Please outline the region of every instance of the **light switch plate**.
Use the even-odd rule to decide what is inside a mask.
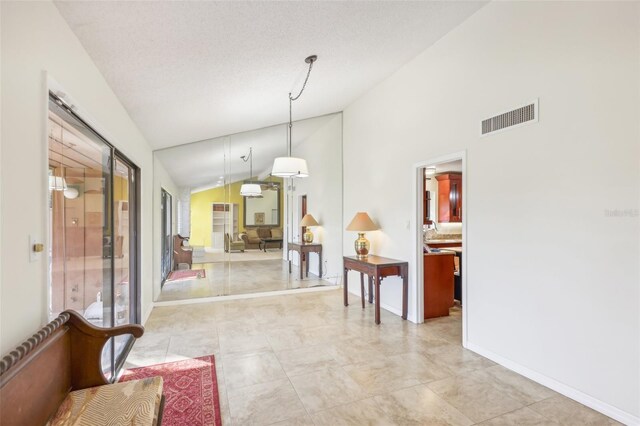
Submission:
[[[34,249],[34,245],[38,243],[37,239],[35,236],[29,235],[29,247],[28,245],[29,253],[29,261],[31,262],[35,262],[39,260],[41,256],[42,252],[36,252]]]

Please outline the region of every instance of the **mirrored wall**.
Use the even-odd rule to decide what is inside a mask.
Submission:
[[[287,125],[280,125],[160,150],[153,154],[171,178],[175,194],[164,188],[168,195],[178,199],[172,242],[171,259],[167,259],[168,250],[163,250],[162,264],[170,264],[172,269],[162,283],[157,301],[165,301],[244,294],[251,294],[320,286],[335,286],[340,283],[342,243],[342,114],[333,114],[293,123],[292,155],[307,160],[310,175],[306,178],[282,179],[271,175],[274,158],[287,156]],[[315,252],[302,254],[299,245],[304,244],[303,235],[307,230],[312,232]],[[303,228],[300,222],[305,214],[312,214],[318,226]],[[166,227],[161,237],[166,239]]]

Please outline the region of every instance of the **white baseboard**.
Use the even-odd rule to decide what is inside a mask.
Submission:
[[[497,363],[508,369],[513,371],[559,393],[616,420],[626,425],[632,426],[636,426],[640,425],[640,418],[633,415],[595,398],[569,386],[505,358],[481,347],[471,342],[467,342],[466,348]]]
[[[143,325],[144,326],[148,320],[155,306],[154,303],[151,303],[151,304],[145,315],[142,319],[142,321],[141,325]]]
[[[263,292],[240,294],[235,295],[215,296],[190,299],[166,301],[160,301],[154,302],[154,307],[184,305],[217,302],[226,302],[236,300],[275,296],[293,294],[298,294],[308,292],[333,291],[337,290],[338,286],[316,286],[318,287],[298,288],[283,290]]]

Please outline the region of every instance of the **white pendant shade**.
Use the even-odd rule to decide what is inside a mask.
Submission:
[[[284,178],[300,177],[301,178],[309,176],[306,160],[300,158],[290,157],[277,157],[274,161],[271,175]]]
[[[240,191],[240,195],[247,197],[257,197],[262,195],[262,193],[260,185],[258,184],[244,183],[241,187]]]
[[[66,189],[65,189],[63,193],[65,198],[70,199],[75,199],[79,196],[79,192],[78,189],[70,187]]]

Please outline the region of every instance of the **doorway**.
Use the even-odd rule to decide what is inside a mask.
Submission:
[[[465,212],[467,194],[466,175],[466,156],[464,151],[428,160],[414,165],[416,180],[416,219],[415,234],[416,250],[415,254],[416,274],[416,309],[418,322],[428,321],[435,318],[450,316],[460,316],[462,341],[462,345],[466,347],[467,333],[467,288],[466,223],[467,217]]]

